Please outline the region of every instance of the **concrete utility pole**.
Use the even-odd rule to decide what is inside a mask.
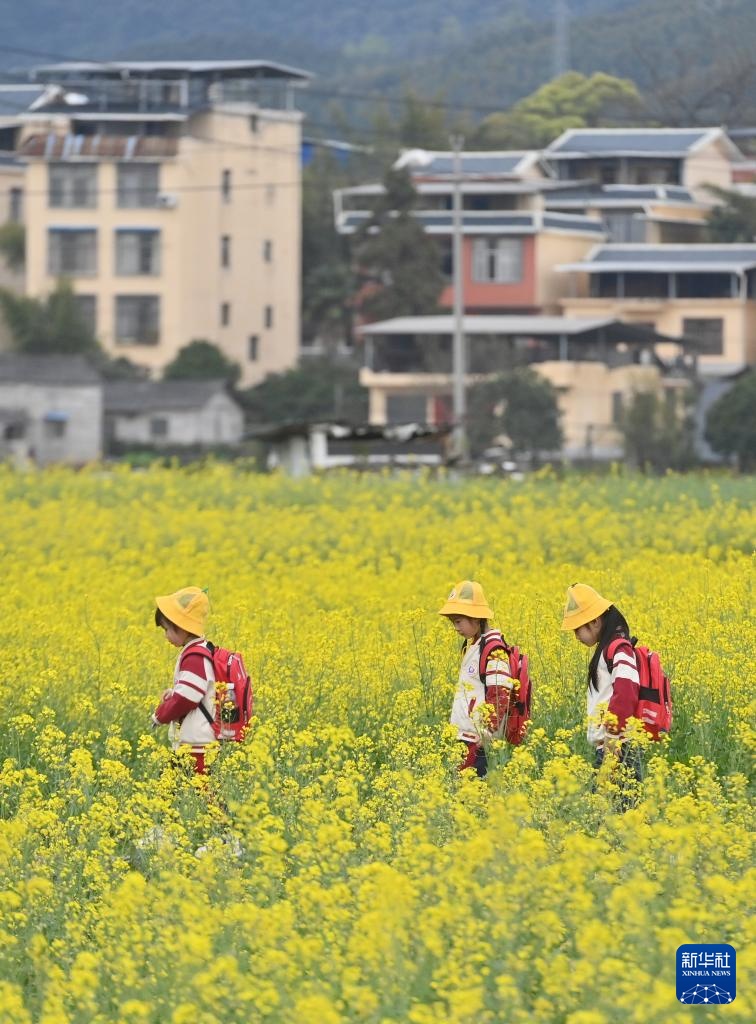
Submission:
[[[452,438],[453,454],[456,460],[463,463],[467,461],[466,402],[465,386],[466,364],[466,350],[463,319],[464,313],[463,284],[462,237],[461,151],[464,141],[463,136],[455,135],[450,138],[454,154],[453,173],[453,309],[454,329],[452,355],[454,428]]]
[[[569,71],[570,56],[569,21],[570,17],[567,0],[555,0],[554,7],[553,54],[553,77],[557,78]]]

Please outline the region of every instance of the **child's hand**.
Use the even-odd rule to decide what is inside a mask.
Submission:
[[[161,698],[161,702],[162,702],[166,700],[171,696],[173,692],[171,688],[169,688],[164,691]]]

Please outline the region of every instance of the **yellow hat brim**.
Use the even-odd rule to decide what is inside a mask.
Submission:
[[[612,602],[604,598],[597,595],[597,598],[584,608],[579,608],[569,613],[564,615],[561,627],[563,631],[572,631],[592,621],[597,618],[607,610],[611,606]]]
[[[454,600],[450,600],[445,603],[438,613],[443,616],[458,615],[476,619],[493,619],[493,612],[487,604],[474,604],[467,602],[461,602]]]

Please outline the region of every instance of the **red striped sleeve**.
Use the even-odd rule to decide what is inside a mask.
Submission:
[[[637,708],[639,696],[639,678],[635,656],[632,646],[629,642],[620,644],[614,652],[612,662],[612,695],[608,704],[608,712],[617,718],[617,731],[623,730],[628,718],[634,715]]]

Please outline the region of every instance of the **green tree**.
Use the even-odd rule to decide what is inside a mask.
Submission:
[[[530,367],[517,367],[494,378],[480,383],[471,388],[468,397],[468,434],[471,453],[477,455],[500,438],[504,438],[513,455],[531,455],[537,458],[541,453],[560,450],[563,442],[556,392],[550,383]]]
[[[384,179],[385,194],[381,199],[374,214],[358,234],[355,241],[355,255],[361,287],[358,303],[361,314],[370,320],[380,320],[393,317],[428,314],[437,310],[439,298],[445,283],[441,268],[440,252],[436,243],[424,230],[413,214],[417,196],[408,171],[389,168]]]
[[[205,340],[197,339],[180,349],[176,356],[165,368],[163,374],[164,379],[223,379],[234,385],[242,374],[238,364],[228,359],[218,347]]]
[[[691,467],[696,461],[694,446],[692,408],[695,395],[691,388],[679,402],[661,398],[656,391],[636,391],[622,416],[620,427],[624,441],[625,459],[639,469],[660,472],[670,469],[683,470]]]
[[[487,148],[542,148],[564,131],[571,128],[607,126],[617,123],[627,123],[628,117],[640,115],[641,99],[636,87],[630,80],[617,78],[602,72],[595,73],[589,77],[574,71],[570,71],[540,87],[537,91],[516,103],[509,111],[491,114],[481,122],[474,143]]]
[[[303,365],[281,373],[268,375],[261,383],[240,393],[240,398],[245,407],[249,421],[256,424],[270,424],[319,420],[346,420],[352,422],[365,422],[367,418],[367,391],[359,384],[357,368],[326,358],[308,360]]]
[[[9,269],[16,271],[22,270],[25,264],[25,225],[10,221],[0,225],[0,251]]]
[[[714,186],[708,186],[708,190],[720,201],[721,205],[715,206],[711,211],[708,218],[708,236],[711,241],[717,243],[754,242],[756,238],[756,198],[734,191]]]
[[[6,289],[0,289],[0,305],[17,351],[33,354],[83,354],[98,360],[102,358],[102,351],[93,333],[82,316],[70,283],[62,279],[54,290],[46,298],[40,299],[19,295]]]
[[[347,184],[347,176],[330,155],[321,151],[303,173],[302,238],[302,335],[310,344],[318,340],[330,353],[351,340],[354,280],[349,261],[349,251],[346,239],[337,233],[334,222],[333,193],[334,188]]]
[[[711,406],[706,417],[705,438],[714,450],[724,455],[736,457],[739,467],[743,471],[753,471],[756,467],[756,370],[751,370],[741,378]]]

